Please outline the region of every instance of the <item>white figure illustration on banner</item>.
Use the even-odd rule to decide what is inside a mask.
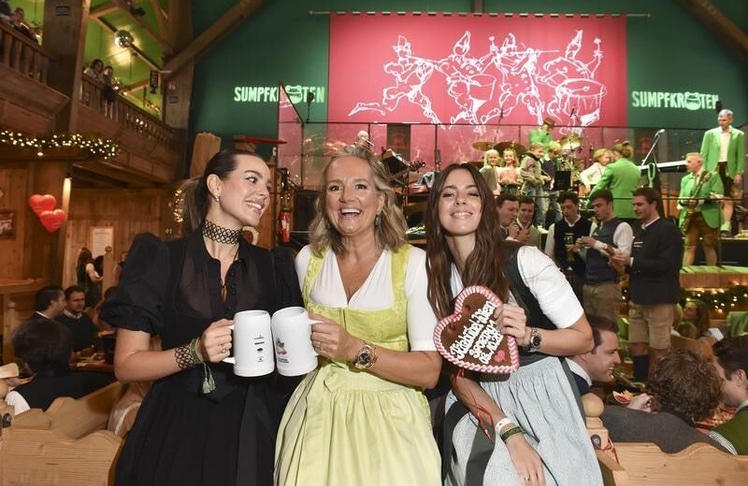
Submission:
[[[548,113],[555,118],[563,119],[567,117],[571,120],[569,125],[573,127],[582,127],[591,125],[599,119],[602,99],[606,92],[605,86],[594,79],[603,57],[600,38],[594,39],[595,48],[591,62],[586,63],[577,57],[582,45],[583,31],[578,30],[565,49],[564,55],[544,63],[538,82],[554,89],[555,93],[552,100],[548,105]]]
[[[364,110],[373,110],[384,116],[386,111],[391,112],[397,108],[402,98],[404,98],[423,109],[423,114],[433,123],[438,124],[442,123],[433,111],[430,98],[423,93],[423,87],[431,77],[435,68],[435,62],[431,60],[413,56],[410,41],[400,34],[397,45],[393,46],[397,59],[384,65],[383,68],[386,73],[394,77],[395,84],[384,89],[381,102],[360,102],[350,111],[349,116]]]
[[[501,45],[497,47],[495,35],[489,37],[488,52],[482,56],[471,56],[471,32],[467,31],[452,45],[451,53],[441,59],[431,59],[413,56],[411,42],[404,35],[399,35],[397,44],[392,46],[398,58],[383,65],[383,70],[394,78],[394,85],[384,88],[381,101],[368,102],[360,101],[349,111],[349,116],[365,110],[374,111],[384,116],[395,111],[403,98],[422,109],[423,115],[435,125],[448,118],[451,123],[488,124],[498,118],[510,116],[513,111],[524,108],[538,124],[548,115],[564,122],[576,133],[599,120],[602,101],[607,91],[606,86],[595,78],[602,64],[603,56],[602,42],[598,37],[593,40],[595,47],[588,63],[578,57],[582,51],[584,30],[576,30],[561,54],[561,49],[542,49],[519,42],[514,33],[507,33]],[[441,81],[432,77],[436,73],[443,74],[449,97],[455,104],[446,108],[442,100],[437,109],[427,94],[429,87]]]
[[[469,57],[471,33],[467,30],[463,35],[453,46],[451,54],[438,62],[437,69],[446,76],[447,86],[447,92],[457,105],[460,111],[449,120],[453,124],[463,120],[472,124],[479,124],[477,112],[483,105],[493,98],[494,87],[496,83],[496,77],[483,74],[489,64],[488,62],[492,56],[490,52],[480,58]]]

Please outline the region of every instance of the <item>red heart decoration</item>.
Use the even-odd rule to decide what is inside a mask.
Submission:
[[[519,367],[519,353],[515,337],[500,334],[494,313],[502,304],[498,297],[485,287],[471,286],[464,289],[456,299],[454,313],[440,320],[435,329],[434,338],[437,350],[446,359],[459,367],[486,373],[504,374],[516,371]]]
[[[52,211],[48,210],[42,211],[39,215],[40,220],[42,224],[48,232],[55,232],[62,226],[66,219],[66,214],[64,210],[61,209],[57,209]]]
[[[29,199],[29,204],[32,209],[37,215],[41,215],[42,211],[49,211],[53,210],[56,204],[56,199],[53,195],[47,194],[46,195],[34,194]]]

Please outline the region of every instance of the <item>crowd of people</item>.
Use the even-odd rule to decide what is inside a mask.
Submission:
[[[20,7],[12,8],[7,0],[0,0],[0,22],[1,22],[11,27],[35,43],[39,43],[39,38],[38,29],[32,27],[26,22],[24,9]]]
[[[384,167],[366,144],[343,147],[326,164],[309,229],[309,243],[293,258],[286,248],[267,250],[246,242],[241,228],[257,225],[271,203],[272,172],[257,154],[236,150],[219,151],[207,164],[203,173],[184,184],[183,237],[164,242],[150,233],[136,236],[118,276],[117,290],[107,297],[97,318],[118,330],[113,370],[121,382],[150,384],[116,464],[116,484],[315,485],[371,484],[468,485],[476,484],[599,485],[603,480],[586,427],[580,398],[600,382],[610,382],[622,356],[618,338],[623,279],[628,280],[628,338],[634,378],[647,387],[628,407],[606,406],[602,418],[614,441],[651,441],[670,453],[700,441],[732,454],[748,453],[746,337],[727,337],[714,345],[715,362],[691,351],[670,351],[671,332],[700,337],[709,331],[694,302],[686,302],[681,322],[679,272],[691,238],[683,242],[683,229],[661,216],[662,198],[654,188],[631,187],[630,147],[624,143],[600,155],[601,174],[586,174],[593,220],[582,217],[577,193],[558,192],[559,216],[548,225],[545,245],[534,219],[551,170],[542,159],[559,147],[538,132],[514,180],[537,183],[536,193],[495,195],[504,180],[499,172],[493,181],[471,164],[454,164],[435,175],[425,210],[426,251],[408,244],[407,225]],[[14,334],[14,348],[38,387],[55,378],[64,393],[70,352],[89,346],[97,325],[82,317],[82,308],[100,298],[100,274],[89,252],[79,257],[79,285],[38,295],[37,313]],[[285,377],[276,372],[249,378],[239,377],[227,362],[237,341],[232,329],[235,313],[252,309],[273,312],[291,306],[305,306],[312,321],[310,343],[319,358],[315,369],[299,378]],[[456,295],[470,285],[490,289],[503,303],[493,315],[500,334],[517,340],[520,367],[512,373],[499,375],[470,371],[442,360],[433,337],[438,321],[453,314]],[[41,321],[58,335],[43,338],[61,347],[46,367],[29,350],[30,333]],[[706,196],[693,188],[682,191],[683,218],[718,204],[715,184]],[[704,435],[694,425],[712,414],[721,402],[737,409],[733,419]],[[48,406],[50,397],[25,385],[14,390],[16,407]],[[689,171],[700,190],[708,167],[702,154],[689,154]],[[738,184],[743,171],[728,167],[723,172]],[[84,391],[79,383],[70,395]]]

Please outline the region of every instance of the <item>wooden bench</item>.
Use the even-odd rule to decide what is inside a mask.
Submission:
[[[594,394],[588,394],[582,397],[587,417],[587,428],[594,443],[600,444],[600,448],[596,452],[605,486],[637,486],[641,485],[674,486],[745,486],[748,482],[748,456],[732,456],[704,443],[694,444],[675,454],[664,453],[658,446],[652,443],[615,443],[614,449],[609,449],[610,444],[607,431],[599,418],[603,410],[603,402]]]
[[[104,486],[113,483],[113,465],[123,440],[105,429],[111,408],[120,395],[122,386],[118,381],[77,400],[67,397],[56,399],[46,411],[32,409],[13,417],[11,426],[2,429],[2,443],[0,447],[0,485],[5,486]]]

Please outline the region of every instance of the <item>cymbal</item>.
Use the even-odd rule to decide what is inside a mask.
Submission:
[[[473,148],[480,151],[486,151],[492,149],[493,149],[495,144],[493,142],[485,141],[477,141],[472,144]]]
[[[276,145],[281,144],[285,144],[288,142],[283,140],[260,137],[244,136],[234,136],[234,141],[237,142],[251,143],[260,144],[271,144]]]
[[[496,150],[498,151],[500,155],[503,155],[503,151],[506,149],[514,149],[517,154],[520,155],[526,153],[527,151],[526,147],[516,142],[510,141],[501,142],[495,146]]]
[[[571,134],[562,138],[559,142],[564,150],[572,151],[576,150],[582,146],[584,139],[576,134]]]

